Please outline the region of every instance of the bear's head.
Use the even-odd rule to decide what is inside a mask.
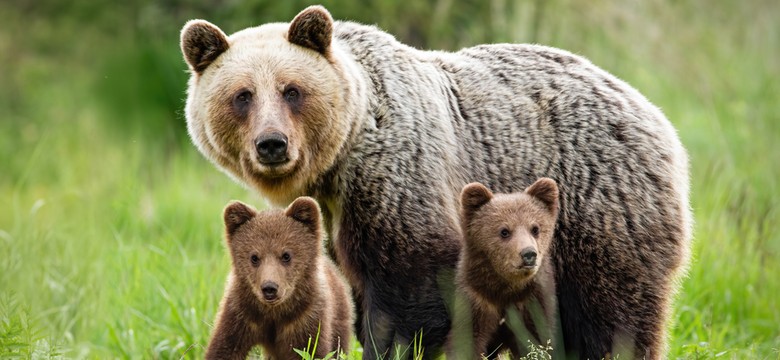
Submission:
[[[259,212],[238,200],[228,204],[224,210],[224,219],[226,231],[226,241],[231,255],[235,279],[251,290],[260,302],[269,306],[283,304],[297,293],[307,291],[306,286],[312,286],[312,277],[316,276],[316,267],[322,253],[320,218],[319,207],[313,199],[306,197],[297,198],[286,210],[271,210]]]
[[[320,6],[312,6],[299,13],[290,24],[273,23],[243,30],[228,36],[218,27],[204,20],[193,20],[186,23],[181,32],[181,49],[191,73],[185,110],[190,137],[201,152],[235,179],[258,190],[275,204],[286,204],[298,196],[305,194],[308,187],[323,173],[333,166],[350,133],[354,109],[355,82],[347,73],[339,51],[332,43],[334,22],[327,10]]]
[[[507,194],[494,194],[480,183],[472,183],[465,186],[461,193],[461,220],[464,239],[464,253],[468,259],[480,259],[508,282],[514,284],[522,284],[536,274],[544,258],[548,256],[558,214],[558,189],[555,181],[548,178],[541,178],[522,192]]]

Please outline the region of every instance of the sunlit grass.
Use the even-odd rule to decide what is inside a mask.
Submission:
[[[38,171],[49,172],[50,159],[33,155],[29,160],[29,175],[2,192],[2,243],[0,286],[4,292],[15,293],[39,315],[49,331],[81,355],[104,357],[110,354],[146,357],[175,356],[194,344],[205,345],[229,267],[222,239],[221,208],[231,199],[240,199],[259,205],[263,202],[234,184],[195,154],[151,159],[147,148],[130,143],[119,146],[98,138],[90,142],[101,150],[76,147],[68,153],[67,168],[57,174],[58,180],[36,175]],[[58,134],[76,137],[63,127]]]

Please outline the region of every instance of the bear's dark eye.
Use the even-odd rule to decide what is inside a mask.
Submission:
[[[235,98],[234,100],[237,105],[246,104],[248,104],[252,99],[252,93],[248,91],[243,91],[239,93],[238,93]]]
[[[290,262],[291,259],[291,255],[287,252],[286,252],[282,254],[281,259],[282,261],[286,263]]]
[[[500,231],[500,237],[504,239],[506,239],[510,237],[511,236],[511,232],[506,228],[502,228]]]
[[[251,262],[253,266],[258,266],[260,261],[259,257],[258,256],[253,254],[250,258]]]
[[[537,225],[533,225],[531,228],[531,235],[534,237],[538,237],[540,230],[539,226]]]
[[[233,105],[237,112],[242,115],[246,115],[250,107],[252,100],[253,96],[251,92],[247,90],[240,92],[236,94],[233,100]]]
[[[291,86],[287,88],[286,88],[283,95],[285,100],[290,103],[294,103],[298,101],[300,97],[300,92],[296,87],[292,86]]]

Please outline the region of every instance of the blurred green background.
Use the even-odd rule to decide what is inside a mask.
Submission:
[[[178,48],[179,30],[188,18],[205,18],[229,33],[270,21],[288,21],[310,2],[246,0],[203,1],[7,0],[0,3],[0,358],[202,358],[230,262],[222,244],[221,208],[232,198],[263,206],[262,198],[236,184],[206,161],[188,141],[182,110],[188,73]],[[635,86],[668,115],[690,153],[692,200],[696,221],[692,266],[676,301],[669,358],[780,358],[780,197],[780,60],[780,2],[773,0],[725,1],[691,0],[574,1],[570,0],[371,1],[335,0],[323,2],[336,18],[376,24],[407,43],[421,48],[453,50],[484,42],[534,42],[563,48],[584,56]]]

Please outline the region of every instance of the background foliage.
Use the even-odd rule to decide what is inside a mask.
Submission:
[[[187,138],[182,112],[187,76],[178,48],[178,31],[188,18],[206,18],[229,32],[271,21],[289,21],[308,1],[223,0],[211,1],[6,0],[0,3],[0,321],[0,358],[197,358],[203,354],[229,265],[221,238],[220,210],[232,198],[260,205],[264,200],[230,181],[198,154]],[[780,239],[778,189],[780,173],[780,61],[780,3],[773,0],[721,1],[692,0],[596,1],[553,0],[381,1],[335,0],[323,2],[337,18],[377,24],[405,42],[423,48],[452,50],[484,42],[534,42],[564,48],[582,55],[634,85],[669,116],[690,153],[692,169],[692,204],[697,221],[692,265],[677,300],[671,342],[671,358],[777,358],[780,345]]]

